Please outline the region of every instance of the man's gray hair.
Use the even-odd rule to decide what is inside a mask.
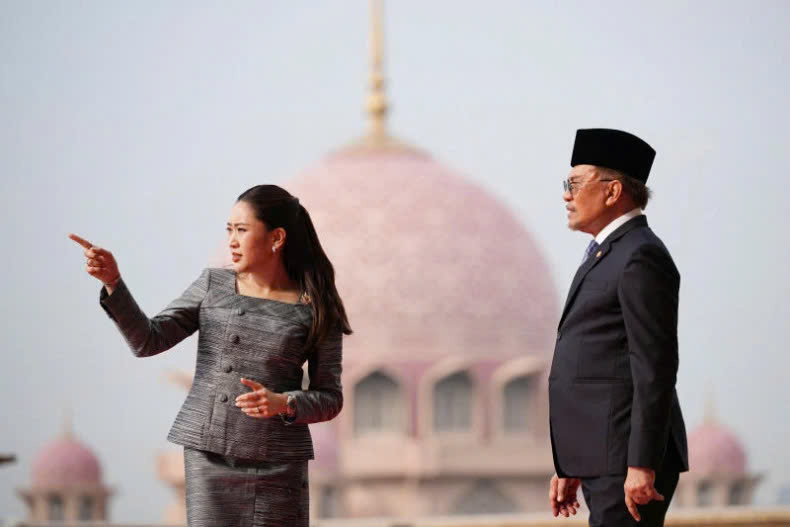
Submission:
[[[646,184],[620,171],[604,167],[597,167],[601,179],[614,179],[621,182],[625,193],[631,197],[634,201],[636,206],[643,210],[646,208],[648,202],[652,196],[652,191]]]

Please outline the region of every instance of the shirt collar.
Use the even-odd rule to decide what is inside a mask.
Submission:
[[[612,221],[599,232],[595,237],[595,241],[600,245],[605,241],[607,237],[611,234],[618,228],[630,220],[643,214],[641,209],[635,208]]]

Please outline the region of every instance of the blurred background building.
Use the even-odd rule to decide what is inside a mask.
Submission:
[[[547,425],[547,375],[554,336],[558,297],[545,259],[529,233],[503,204],[472,182],[442,165],[423,149],[396,138],[387,128],[388,103],[382,66],[382,31],[377,2],[371,4],[371,59],[370,90],[366,106],[370,124],[366,134],[328,155],[285,186],[309,209],[326,251],[345,279],[338,280],[355,334],[344,341],[345,409],[335,421],[311,426],[317,457],[311,465],[311,501],[313,517],[416,516],[447,514],[511,513],[543,510],[546,483],[553,472]]]
[[[756,487],[762,476],[748,471],[748,456],[742,442],[727,425],[719,421],[713,409],[712,403],[709,403],[703,422],[688,433],[690,471],[681,475],[673,503],[680,507],[742,506],[751,504]]]
[[[355,333],[345,341],[344,362],[345,409],[335,421],[311,426],[317,457],[310,465],[312,519],[382,517],[412,519],[420,517],[542,513],[546,510],[547,484],[553,470],[547,423],[547,375],[555,333],[559,295],[553,283],[548,263],[529,231],[500,201],[465,177],[447,168],[419,146],[396,138],[387,127],[389,104],[385,89],[381,20],[374,1],[372,11],[370,91],[366,106],[371,126],[361,137],[333,151],[285,185],[309,209],[326,251],[336,266],[345,270],[337,288],[343,293]],[[67,427],[65,431],[42,449],[33,462],[31,484],[17,492],[28,506],[30,522],[109,521],[109,499],[114,492],[102,482],[100,461]],[[749,471],[746,452],[739,438],[711,413],[689,435],[692,471],[682,477],[672,509],[749,505],[760,476]],[[179,449],[158,455],[156,472],[174,491],[174,501],[163,514],[163,524],[185,523],[183,459]],[[224,253],[213,262],[222,266]]]
[[[43,447],[34,460],[32,465],[30,486],[18,489],[18,494],[28,507],[28,520],[36,522],[105,522],[109,520],[108,507],[113,490],[105,485],[102,479],[101,464],[92,450],[74,436],[69,419],[67,419],[61,434]]]

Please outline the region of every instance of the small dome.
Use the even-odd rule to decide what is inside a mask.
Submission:
[[[746,473],[746,454],[743,445],[734,433],[727,427],[709,418],[690,433],[688,442],[690,462],[690,472],[697,476],[709,476],[715,474],[742,475]]]
[[[32,478],[34,487],[61,487],[79,485],[101,485],[101,469],[98,459],[90,449],[70,436],[63,436],[46,445],[38,454],[33,464]]]

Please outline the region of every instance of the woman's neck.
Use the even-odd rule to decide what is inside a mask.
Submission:
[[[291,280],[281,262],[275,264],[259,269],[237,273],[236,278],[238,292],[243,295],[289,302],[298,302],[300,292],[297,284]]]

